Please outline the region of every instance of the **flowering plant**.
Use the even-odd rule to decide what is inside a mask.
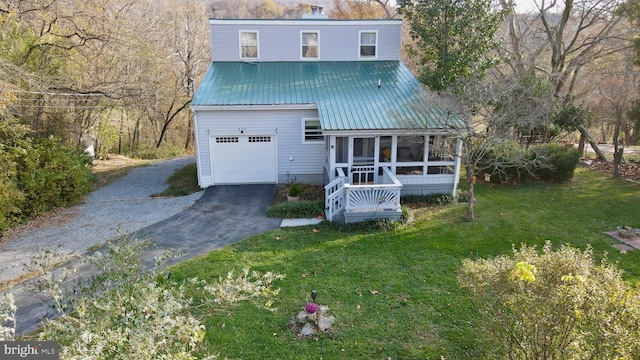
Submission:
[[[314,314],[315,313],[319,310],[319,306],[317,304],[313,303],[308,303],[305,308],[306,312],[310,314]]]
[[[328,306],[324,305],[319,305],[314,302],[307,302],[303,309],[291,318],[290,323],[291,329],[301,337],[317,336],[321,333],[327,333],[331,332],[335,320],[334,316],[328,315]]]

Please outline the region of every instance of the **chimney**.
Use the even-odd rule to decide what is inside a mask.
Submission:
[[[306,14],[302,14],[302,19],[321,20],[327,20],[328,16],[324,13],[324,6],[312,5],[311,8],[311,12]]]

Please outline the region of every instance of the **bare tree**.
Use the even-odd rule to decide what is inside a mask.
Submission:
[[[633,126],[633,120],[630,121],[627,115],[638,95],[637,90],[638,79],[640,75],[632,61],[633,57],[631,54],[619,53],[617,57],[610,59],[615,61],[610,61],[606,64],[601,64],[599,68],[598,76],[593,76],[597,83],[600,97],[600,106],[603,116],[609,119],[613,126],[613,135],[612,137],[614,148],[613,177],[618,177],[619,165],[623,162],[624,144],[630,145]]]
[[[594,89],[589,84],[588,79],[584,74],[586,68],[629,46],[629,44],[619,40],[628,37],[629,29],[618,9],[623,2],[619,0],[535,0],[536,10],[530,13],[521,14],[513,12],[509,15],[503,35],[506,39],[501,50],[501,55],[507,59],[508,69],[517,74],[529,71],[544,74],[555,87],[555,95],[559,98],[569,95],[579,99]],[[587,139],[602,161],[606,159],[585,127],[578,127],[582,137]],[[513,9],[514,0],[500,0],[501,7]]]
[[[444,93],[439,94],[432,93],[428,94],[430,106],[442,109],[450,118],[449,122],[454,123],[462,120],[466,126],[460,127],[451,127],[452,137],[460,139],[462,143],[461,162],[465,169],[468,194],[467,212],[464,219],[472,222],[475,218],[475,208],[474,187],[477,174],[490,168],[498,170],[507,167],[520,166],[523,172],[533,167],[546,167],[546,159],[540,158],[531,159],[524,156],[501,160],[503,163],[487,163],[487,156],[489,151],[509,141],[515,142],[518,138],[517,131],[514,126],[523,127],[534,127],[545,119],[556,100],[550,91],[545,97],[539,93],[539,87],[535,84],[516,78],[500,82],[479,82],[470,83],[465,87],[464,92]],[[519,106],[515,107],[504,103],[504,99],[509,99],[515,94],[520,94],[520,100],[530,97],[526,94],[537,94],[537,101],[520,101]],[[513,117],[518,117],[519,123],[514,125]]]
[[[333,8],[331,12],[331,17],[337,19],[390,19],[394,18],[398,15],[396,7],[388,0],[333,0]]]

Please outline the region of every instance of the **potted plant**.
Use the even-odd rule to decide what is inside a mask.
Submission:
[[[302,191],[302,189],[300,185],[296,183],[291,183],[291,184],[288,191],[288,195],[287,197],[288,201],[293,202],[298,201],[300,194]]]

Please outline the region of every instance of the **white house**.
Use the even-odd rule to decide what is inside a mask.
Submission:
[[[400,60],[402,20],[329,20],[321,16],[292,20],[210,20],[212,62],[194,97],[191,108],[194,114],[198,180],[201,187],[223,184],[282,183],[298,182],[326,184],[326,219],[352,221],[381,217],[398,218],[400,213],[400,196],[408,194],[455,193],[458,183],[460,142],[454,136],[462,123],[460,119],[429,105],[427,91]]]

